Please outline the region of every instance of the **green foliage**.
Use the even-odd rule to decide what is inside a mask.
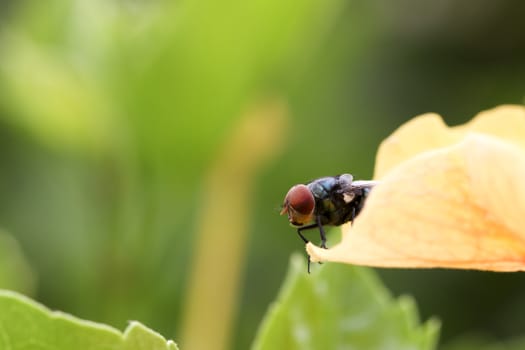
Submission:
[[[127,2],[98,0],[84,1],[51,0],[44,6],[37,1],[28,1],[12,26],[2,33],[0,49],[0,84],[5,92],[0,98],[10,112],[6,117],[47,144],[62,149],[72,149],[87,152],[120,152],[129,148],[140,153],[144,161],[151,164],[164,159],[167,172],[176,165],[177,176],[190,179],[205,166],[230,129],[241,116],[242,109],[260,94],[273,90],[289,76],[296,57],[307,54],[340,1],[334,0],[321,3],[310,0],[295,4],[260,0],[241,4],[236,1],[224,1],[219,4],[206,0],[183,2],[176,6],[168,2],[139,2],[133,6]],[[44,10],[48,16],[40,16]]]
[[[178,349],[175,343],[171,341],[166,341],[163,337],[137,322],[131,322],[123,334],[115,329],[105,325],[79,319],[60,312],[53,312],[39,304],[19,294],[10,291],[0,290],[0,349],[44,349],[67,350],[75,349],[90,350],[174,350]]]
[[[0,289],[9,289],[19,291],[27,294],[31,294],[34,292],[35,284],[35,276],[18,243],[12,236],[0,230]]]
[[[98,318],[116,325],[130,317],[148,321],[168,333],[178,328],[186,275],[190,270],[195,226],[202,210],[201,187],[215,156],[235,126],[241,122],[246,108],[261,97],[276,95],[301,66],[296,63],[310,55],[342,1],[307,0],[297,3],[261,0],[247,2],[202,0],[181,2],[158,1],[52,0],[45,2],[29,0],[19,4],[0,32],[0,121],[26,139],[32,147],[25,154],[22,147],[5,147],[13,150],[15,163],[4,166],[9,170],[0,175],[17,177],[0,193],[12,201],[5,224],[18,235],[21,243],[31,256],[40,281],[39,294],[49,296],[52,304],[87,318]],[[170,309],[172,313],[155,313],[157,309]]]
[[[253,350],[288,349],[358,349],[362,350],[377,349],[390,349],[394,350],[410,349],[429,350],[434,349],[438,338],[439,323],[434,319],[420,326],[416,308],[412,299],[405,296],[395,302],[370,269],[336,264],[328,264],[316,270],[311,275],[307,274],[303,256],[296,255],[291,258],[291,265],[277,301],[270,309],[260,329],[256,340],[253,346]]]

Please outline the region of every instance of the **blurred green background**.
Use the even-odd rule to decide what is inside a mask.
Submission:
[[[427,112],[439,112],[449,125],[465,122],[479,111],[506,103],[522,104],[525,91],[525,3],[518,1],[346,1],[338,0],[287,2],[273,0],[233,1],[47,0],[4,1],[0,2],[0,254],[0,287],[22,291],[52,308],[123,328],[128,320],[137,319],[166,336],[190,344],[188,323],[206,319],[209,315],[191,315],[192,294],[208,280],[219,303],[223,291],[236,302],[228,308],[233,327],[226,327],[225,348],[247,349],[284,276],[291,251],[303,251],[302,242],[277,210],[290,185],[326,175],[350,172],[363,180],[372,176],[375,153],[380,141],[410,117]],[[501,338],[525,333],[525,280],[522,275],[440,270],[380,270],[386,285],[395,293],[414,294],[424,319],[435,314],[443,320],[441,344],[471,331]]]

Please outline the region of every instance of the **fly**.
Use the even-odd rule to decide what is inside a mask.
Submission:
[[[287,214],[290,224],[297,228],[297,232],[300,237],[305,243],[309,242],[301,231],[318,228],[321,239],[321,247],[326,249],[326,235],[324,230],[324,226],[338,226],[348,222],[352,222],[360,212],[364,205],[366,199],[372,189],[378,182],[376,181],[353,181],[353,177],[350,173],[336,176],[319,178],[305,184],[299,184],[292,187],[285,196],[284,202],[280,214]],[[310,258],[308,261],[308,272],[310,272]]]

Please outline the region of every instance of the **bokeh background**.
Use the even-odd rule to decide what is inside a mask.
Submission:
[[[199,349],[195,338],[216,339],[216,349],[246,349],[283,279],[291,252],[303,250],[303,245],[284,217],[277,215],[284,195],[291,185],[325,175],[349,172],[362,179],[372,178],[375,153],[381,140],[407,119],[428,111],[440,113],[449,125],[465,122],[479,111],[505,103],[523,104],[525,93],[525,3],[518,1],[385,1],[304,0],[299,2],[270,0],[238,1],[87,0],[5,1],[0,1],[0,262],[0,287],[22,291],[48,306],[123,329],[129,319],[137,319],[189,349]],[[414,294],[424,319],[436,314],[443,322],[441,344],[471,332],[498,338],[522,335],[525,322],[525,279],[523,275],[441,270],[378,270],[393,294]]]

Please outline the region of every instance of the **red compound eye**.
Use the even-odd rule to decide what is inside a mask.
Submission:
[[[301,226],[311,221],[315,206],[315,200],[313,195],[306,185],[301,184],[292,187],[288,192],[285,198],[281,215],[287,213],[290,223],[297,226]]]

